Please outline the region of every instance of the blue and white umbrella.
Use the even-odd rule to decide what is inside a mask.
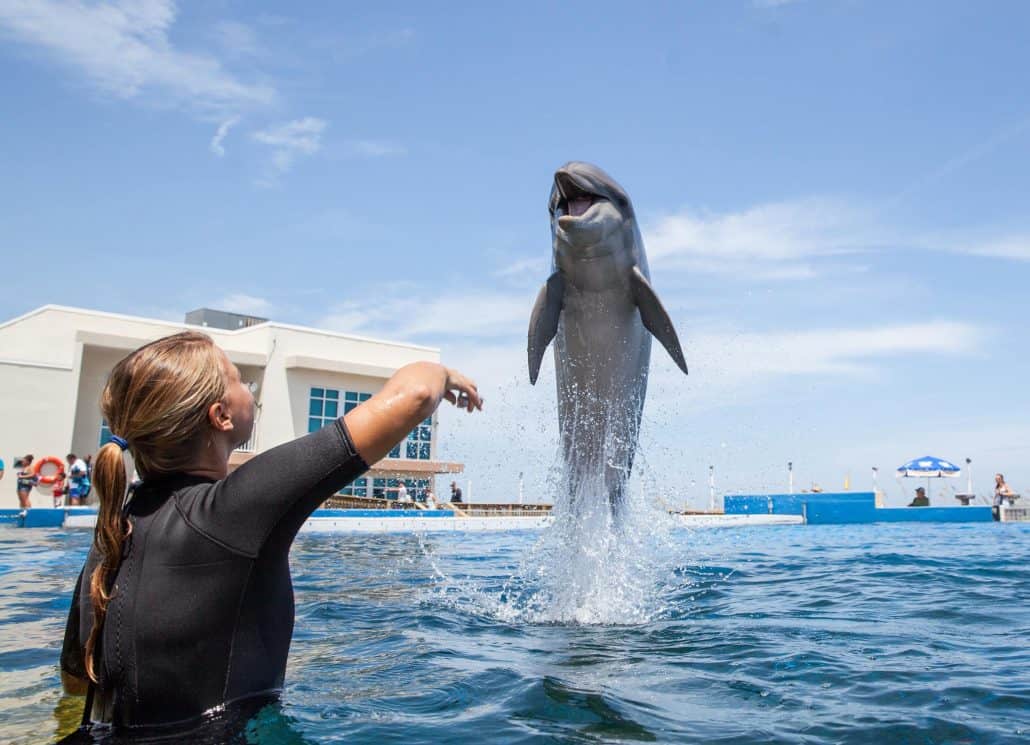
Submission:
[[[961,473],[960,467],[946,460],[931,456],[926,456],[914,459],[898,467],[896,474],[896,478],[908,477],[927,478],[927,496],[929,496],[929,478],[949,478],[958,477]]]
[[[928,478],[957,477],[962,472],[960,467],[946,460],[930,456],[925,456],[910,461],[899,467],[897,473],[899,477],[923,477]]]

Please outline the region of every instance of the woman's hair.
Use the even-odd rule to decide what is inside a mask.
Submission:
[[[32,454],[26,454],[23,459],[23,461],[26,466],[31,464],[32,463],[34,459],[34,455]]]
[[[1000,480],[1002,483],[1005,480],[1003,474],[999,473],[996,473],[996,480]]]
[[[126,441],[138,474],[145,479],[186,469],[203,445],[203,437],[208,428],[209,407],[225,398],[227,379],[220,350],[207,335],[190,331],[159,339],[138,349],[114,366],[101,396],[100,407],[112,434]],[[100,502],[93,544],[101,558],[90,578],[90,595],[93,611],[93,626],[85,647],[85,669],[91,680],[98,682],[95,661],[96,647],[114,588],[109,586],[122,561],[125,542],[131,532],[131,526],[124,513],[129,478],[122,450],[118,443],[110,440],[97,452],[92,480]]]

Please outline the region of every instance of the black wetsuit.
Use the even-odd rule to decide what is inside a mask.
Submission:
[[[294,620],[294,597],[288,561],[289,549],[304,520],[328,497],[368,469],[340,420],[317,432],[260,454],[220,481],[180,474],[145,481],[137,488],[127,509],[132,527],[103,629],[94,714],[118,728],[184,723],[219,705],[252,697],[275,696],[282,687]],[[98,559],[95,549],[90,552],[74,593],[61,658],[62,669],[84,679],[83,648],[93,623],[88,580]]]

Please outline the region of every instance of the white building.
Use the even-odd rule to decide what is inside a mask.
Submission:
[[[120,359],[144,343],[186,329],[199,329],[210,335],[240,370],[243,380],[252,384],[258,407],[254,435],[230,460],[234,467],[258,452],[317,429],[378,391],[398,367],[419,360],[439,361],[438,349],[281,324],[251,317],[206,310],[192,312],[182,324],[67,307],[48,305],[0,325],[0,453],[8,472],[0,484],[0,507],[17,507],[13,460],[27,453],[63,458],[70,452],[82,457],[95,452],[111,435],[99,411],[99,398],[111,369]],[[460,473],[462,464],[437,462],[437,425],[435,417],[424,422],[406,440],[343,493],[358,496],[381,496],[402,479],[415,493],[429,486],[435,473]],[[49,495],[33,494],[33,506],[49,506]]]

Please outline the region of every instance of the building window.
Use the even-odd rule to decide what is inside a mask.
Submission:
[[[316,431],[343,415],[354,409],[358,404],[371,398],[372,394],[359,392],[347,391],[342,394],[343,409],[340,411],[341,391],[335,389],[311,387],[310,392],[309,405],[308,432]]]
[[[106,418],[103,418],[101,424],[99,436],[98,449],[103,447],[106,443],[110,441],[113,436]]]
[[[309,405],[308,432],[315,432],[339,417],[348,413],[361,403],[371,398],[372,394],[362,392],[346,391],[342,392],[335,389],[311,387],[310,392]],[[402,442],[397,444],[388,454],[388,458],[403,458],[417,460],[431,460],[432,416],[422,421]],[[342,401],[342,411],[339,407]]]
[[[346,486],[336,494],[344,496],[367,497],[368,477],[362,477],[354,480],[351,484]]]
[[[344,393],[344,414],[348,413],[355,408],[358,404],[371,398],[372,394],[348,391]]]
[[[398,495],[396,490],[400,483],[404,483],[410,497],[415,501],[425,502],[427,492],[431,487],[431,479],[423,479],[373,478],[372,483],[372,496],[378,498],[396,500]]]
[[[308,432],[314,432],[339,417],[339,391],[330,389],[312,387],[310,391],[308,428]]]
[[[430,460],[431,456],[432,421],[431,417],[424,420],[409,434],[405,443],[405,453],[407,458],[411,459],[426,460]]]
[[[398,484],[398,479],[373,478],[372,496],[378,498],[396,498],[396,494],[395,490]]]

